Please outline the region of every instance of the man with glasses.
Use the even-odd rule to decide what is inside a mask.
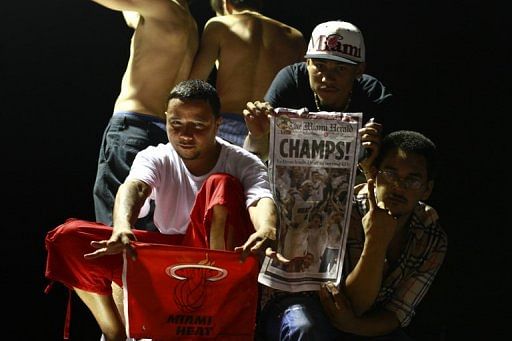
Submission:
[[[373,340],[411,340],[402,329],[410,323],[416,308],[432,284],[447,252],[447,237],[440,225],[436,211],[423,202],[428,199],[433,189],[437,163],[436,158],[436,148],[433,142],[422,134],[412,131],[396,131],[383,138],[378,153],[373,152],[368,158],[374,161],[372,167],[366,167],[368,183],[356,185],[354,203],[344,262],[342,286],[337,287],[331,282],[324,284],[318,294],[279,294],[267,303],[261,315],[258,328],[263,334],[263,340],[281,340],[286,335],[288,340],[362,340]],[[274,252],[267,252],[268,256],[287,262]],[[378,147],[375,141],[373,148]]]

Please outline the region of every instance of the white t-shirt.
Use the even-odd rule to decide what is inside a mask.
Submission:
[[[185,234],[190,218],[190,213],[194,203],[196,195],[206,178],[213,173],[227,173],[239,179],[244,189],[247,208],[258,200],[265,197],[272,198],[268,177],[267,168],[258,157],[240,147],[228,143],[217,137],[217,141],[221,146],[221,151],[216,164],[210,172],[202,176],[195,176],[189,172],[185,165],[170,143],[150,146],[138,153],[132,165],[127,180],[134,179],[140,180],[152,187],[151,199],[155,200],[154,223],[162,234]]]

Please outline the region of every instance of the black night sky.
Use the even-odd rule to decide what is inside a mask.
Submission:
[[[418,340],[439,340],[439,330],[447,339],[496,340],[510,333],[507,324],[512,314],[505,310],[510,251],[507,229],[512,226],[505,218],[505,200],[509,187],[506,147],[509,139],[504,101],[505,90],[511,90],[505,80],[509,60],[506,52],[510,39],[507,34],[504,11],[494,7],[492,1],[318,0],[314,1],[268,0],[263,13],[299,28],[308,39],[314,25],[327,20],[344,19],[357,25],[364,33],[367,49],[367,72],[379,78],[393,91],[399,104],[399,113],[409,128],[421,131],[437,143],[442,159],[442,171],[430,202],[438,211],[449,238],[448,257],[431,289],[420,306],[411,327]],[[67,293],[59,284],[48,294],[44,294],[45,233],[71,217],[93,220],[92,187],[95,175],[97,155],[103,131],[110,117],[127,59],[131,32],[125,25],[121,14],[84,0],[12,2],[2,12],[0,55],[1,105],[4,146],[1,167],[4,209],[1,284],[4,295],[2,336],[21,340],[61,340]],[[99,340],[97,328],[79,301],[73,304],[72,340]],[[207,0],[194,0],[191,8],[200,28],[212,14]]]

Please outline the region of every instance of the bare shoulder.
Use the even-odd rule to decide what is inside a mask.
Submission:
[[[173,0],[137,0],[138,6],[137,11],[147,20],[160,20],[171,24],[175,23],[180,25],[193,19],[187,4],[187,1]]]
[[[296,38],[304,39],[304,37],[301,31],[294,27],[288,24],[282,22],[275,19],[264,16],[263,19],[267,22],[278,29],[288,32],[288,34]]]
[[[231,16],[217,16],[210,18],[205,24],[205,29],[212,30],[220,30],[224,29],[232,24],[232,18],[229,17]]]

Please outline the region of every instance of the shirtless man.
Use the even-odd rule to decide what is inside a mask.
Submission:
[[[190,78],[207,80],[216,64],[216,87],[221,100],[221,110],[223,121],[219,130],[219,136],[235,144],[242,146],[247,132],[243,114],[247,102],[262,98],[274,77],[281,68],[293,63],[303,61],[306,48],[306,43],[300,31],[285,24],[260,14],[261,0],[211,0],[211,7],[218,15],[210,19],[205,25],[198,54],[196,55]]]
[[[127,176],[136,154],[150,145],[168,142],[165,129],[165,112],[169,91],[179,82],[188,78],[195,54],[198,48],[199,40],[197,25],[190,12],[187,0],[92,0],[97,3],[113,10],[122,11],[128,25],[135,30],[131,40],[130,57],[122,81],[119,95],[115,103],[113,114],[105,130],[99,154],[97,173],[94,189],[94,199],[96,220],[112,226],[112,213],[116,192]],[[151,230],[155,229],[150,214],[146,220],[139,220],[135,227]],[[148,214],[149,204],[144,213]]]

